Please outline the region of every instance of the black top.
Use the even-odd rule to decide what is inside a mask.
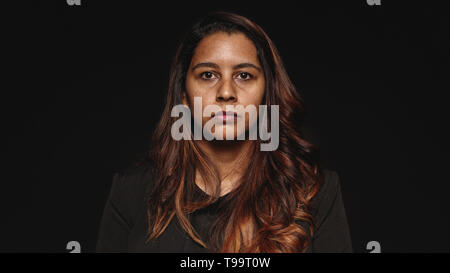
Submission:
[[[154,179],[151,174],[150,166],[145,165],[114,174],[112,185],[104,210],[100,225],[96,250],[98,252],[158,252],[167,253],[172,252],[183,253],[210,252],[194,241],[182,228],[175,215],[161,236],[145,244],[147,225],[144,197],[148,183],[152,183]],[[306,252],[352,252],[352,245],[344,206],[341,194],[339,178],[336,172],[324,170],[325,180],[317,195],[312,200],[312,208],[311,212],[316,222],[316,228],[312,242]],[[214,209],[223,199],[226,194],[208,207],[195,211],[190,217],[193,227],[207,244],[206,232],[214,216]],[[196,190],[201,194],[207,194],[196,185]]]

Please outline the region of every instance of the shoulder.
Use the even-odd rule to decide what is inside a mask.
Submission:
[[[337,191],[339,190],[340,186],[340,179],[338,173],[335,171],[327,169],[323,169],[321,173],[322,178],[322,182],[318,192],[316,196],[316,202],[318,202],[330,196],[334,196]]]
[[[316,225],[319,226],[330,210],[335,206],[336,202],[340,200],[341,194],[341,184],[339,176],[336,171],[325,169],[323,169],[321,174],[322,178],[321,184],[317,193],[311,200],[311,212],[316,221]]]
[[[155,172],[153,165],[149,162],[143,162],[138,165],[131,166],[125,169],[115,172],[113,176],[109,199],[122,213],[129,215],[133,215],[143,203],[146,191],[149,186],[153,184]]]
[[[340,179],[337,173],[333,171],[326,170],[322,172],[323,182],[313,201],[313,208],[311,212],[313,217],[315,231],[312,243],[312,252],[352,252],[352,245],[350,231],[348,223],[343,199],[341,191],[341,184]]]
[[[113,177],[113,184],[118,187],[124,190],[129,189],[127,190],[139,189],[146,186],[151,183],[155,175],[155,171],[152,163],[147,161],[134,165],[126,168],[116,172]]]

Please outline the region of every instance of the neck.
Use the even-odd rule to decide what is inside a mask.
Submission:
[[[234,182],[240,178],[245,170],[250,159],[248,157],[251,146],[252,143],[248,140],[240,141],[214,141],[200,140],[197,142],[199,146],[211,160],[213,165],[216,167],[219,172],[221,183],[221,196],[230,191],[234,186]],[[198,181],[195,182],[203,189],[205,189],[199,185]]]

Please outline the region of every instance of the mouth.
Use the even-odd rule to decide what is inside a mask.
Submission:
[[[220,111],[216,113],[214,113],[213,118],[215,118],[221,120],[225,122],[228,120],[238,119],[237,118],[239,117],[236,112],[228,111]]]

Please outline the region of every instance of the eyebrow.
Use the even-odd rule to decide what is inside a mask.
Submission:
[[[196,64],[192,67],[192,71],[200,67],[208,67],[216,69],[219,69],[219,65],[216,64],[211,62],[204,62]],[[255,70],[261,71],[261,68],[251,63],[241,63],[234,66],[233,65],[233,69],[238,69],[247,67],[251,67],[257,69]]]

